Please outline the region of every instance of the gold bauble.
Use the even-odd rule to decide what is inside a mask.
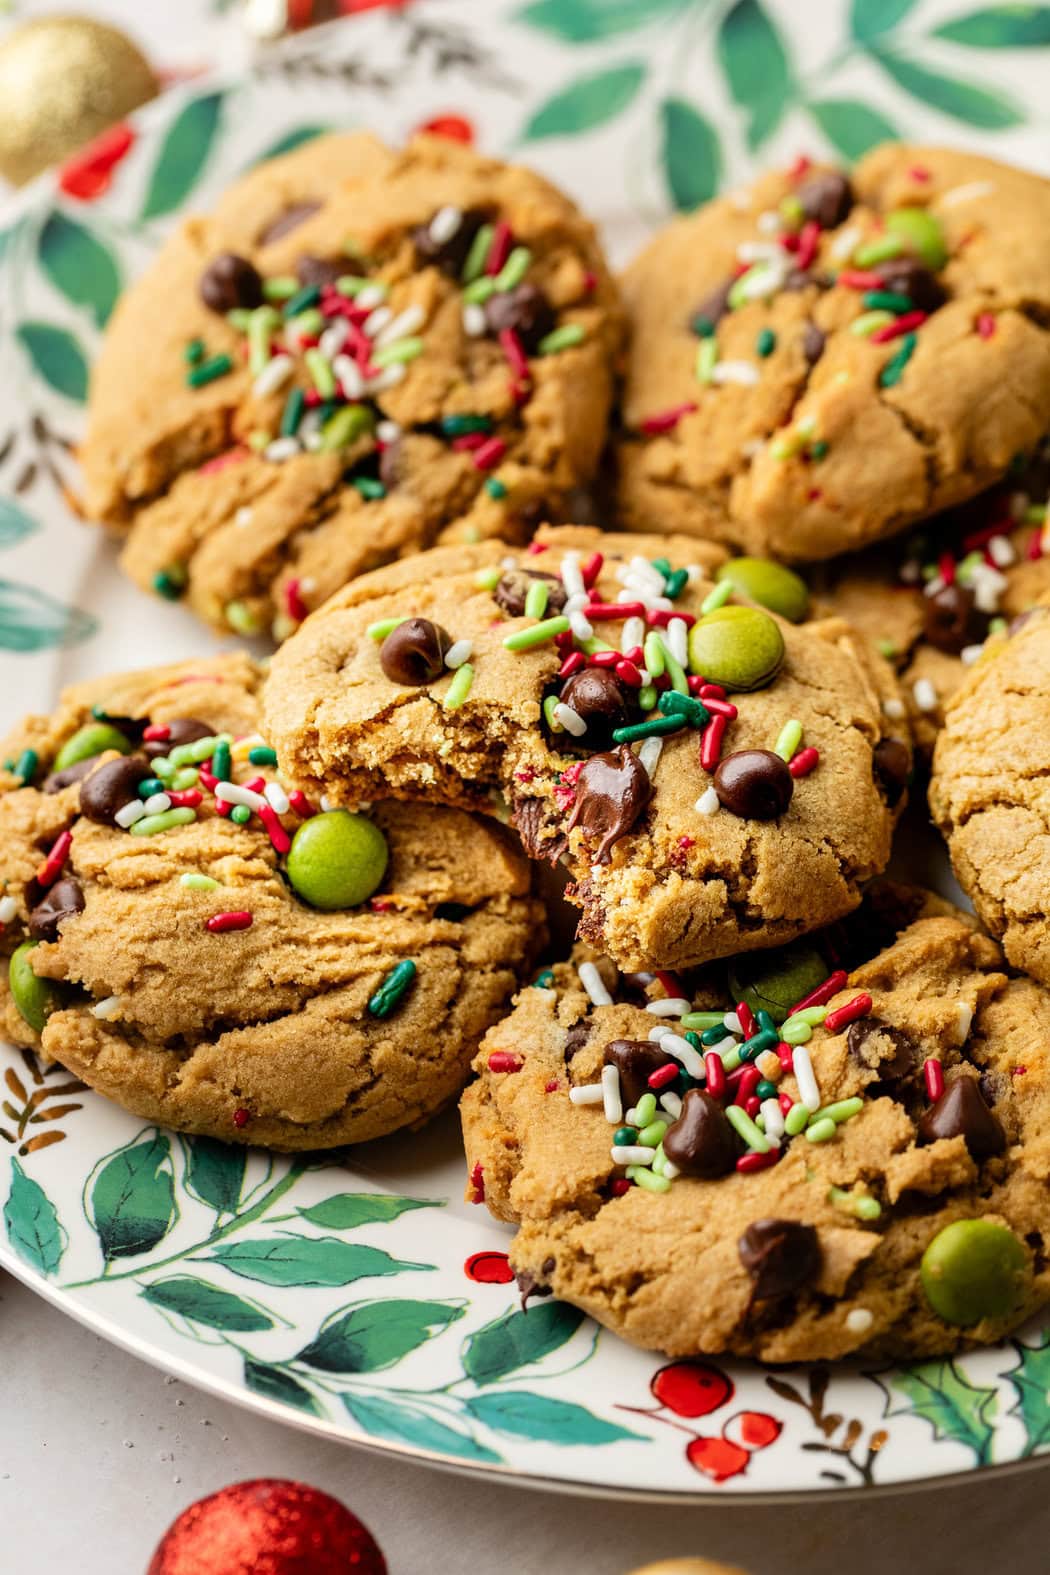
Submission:
[[[632,1572],[632,1575],[746,1575],[739,1568],[728,1566],[701,1558],[679,1558],[654,1563]]]
[[[81,16],[52,16],[17,27],[0,42],[0,174],[19,186],[48,167],[62,160],[160,91],[152,68],[137,47],[118,30]]]

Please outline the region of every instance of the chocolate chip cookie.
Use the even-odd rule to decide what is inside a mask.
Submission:
[[[677,967],[794,938],[847,912],[858,903],[860,884],[884,867],[911,766],[906,726],[886,713],[904,710],[891,670],[841,619],[798,624],[737,595],[739,564],[726,563],[719,548],[684,538],[611,535],[580,527],[542,528],[529,550],[512,553],[496,542],[440,549],[359,579],[337,596],[276,653],[265,695],[266,728],[291,779],[313,796],[322,784],[333,801],[351,805],[387,794],[498,812],[502,795],[530,856],[566,862],[575,882],[568,895],[582,910],[580,935],[627,967]],[[770,599],[788,607],[780,582]]]
[[[369,1139],[422,1121],[459,1091],[482,1032],[496,1019],[543,937],[543,909],[529,897],[528,867],[505,831],[453,809],[378,802],[365,816],[327,810],[284,788],[274,752],[257,733],[260,668],[237,654],[92,681],[67,691],[53,717],[31,717],[1,746],[7,758],[0,780],[0,1027],[13,1042],[33,1047],[136,1115],[193,1133],[285,1150],[323,1148]]]
[[[617,297],[592,227],[560,192],[533,172],[487,159],[447,140],[421,137],[397,154],[364,133],[321,138],[252,171],[229,190],[211,215],[186,220],[117,308],[92,379],[88,432],[81,452],[90,514],[128,533],[122,564],[140,587],[186,603],[216,629],[284,636],[314,607],[355,575],[434,542],[524,535],[594,471],[604,438],[621,323]]]
[[[619,447],[619,501],[627,528],[683,531],[789,559],[816,560],[861,547],[979,493],[1005,476],[1013,459],[1043,436],[1050,399],[1050,287],[1044,261],[1050,242],[1050,181],[968,153],[888,144],[867,155],[849,175],[801,161],[668,226],[627,270],[623,283],[632,336],[623,405],[624,435]]]

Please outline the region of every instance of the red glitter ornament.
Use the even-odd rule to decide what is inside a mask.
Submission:
[[[146,1575],[389,1575],[385,1558],[367,1528],[337,1500],[305,1484],[279,1479],[259,1479],[231,1485],[189,1506],[171,1525],[154,1554]]]

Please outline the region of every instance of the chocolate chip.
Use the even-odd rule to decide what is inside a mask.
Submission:
[[[261,276],[250,261],[234,253],[223,253],[212,260],[201,277],[199,287],[201,299],[211,311],[222,314],[238,308],[254,308],[261,304],[263,297]]]
[[[601,864],[609,863],[611,847],[630,831],[645,811],[652,794],[651,780],[645,768],[627,745],[621,745],[617,750],[592,756],[580,771],[576,786],[576,798],[568,830],[579,826],[588,838],[600,839],[594,862]]]
[[[644,971],[620,972],[618,992],[621,998],[644,1007],[648,1001],[648,988],[656,979],[656,973]]]
[[[982,642],[988,633],[989,619],[977,609],[974,592],[956,581],[944,586],[933,595],[924,598],[924,633],[927,641],[942,652],[957,655],[967,646]]]
[[[452,643],[451,638],[443,628],[424,618],[408,618],[395,627],[382,642],[379,653],[380,661],[384,673],[393,683],[416,687],[433,682],[444,672],[444,655]]]
[[[520,1305],[523,1313],[527,1312],[527,1305],[530,1299],[549,1297],[553,1289],[530,1271],[523,1271],[514,1275],[520,1294]],[[541,1268],[540,1275],[552,1272],[556,1261],[548,1258]]]
[[[563,583],[556,577],[540,572],[517,568],[505,571],[493,591],[493,597],[502,610],[510,617],[514,618],[523,616],[527,594],[533,584],[541,581],[547,584],[548,598],[544,616],[554,616],[563,610],[567,598]]]
[[[378,471],[378,478],[388,492],[397,486],[401,478],[404,450],[401,438],[397,438],[385,444],[379,452]]]
[[[339,278],[357,271],[350,263],[349,259],[328,259],[305,254],[296,262],[296,276],[303,287],[316,285],[322,287],[334,285]]]
[[[30,912],[28,920],[29,934],[38,941],[55,941],[58,937],[58,928],[61,921],[83,911],[85,904],[82,888],[76,878],[68,877],[56,882]]]
[[[919,1049],[906,1033],[875,1016],[869,1015],[856,1020],[849,1027],[847,1034],[847,1049],[852,1058],[865,1068],[876,1071],[879,1084],[886,1085],[887,1092],[908,1079],[917,1069],[921,1059]]]
[[[903,257],[884,262],[876,269],[885,290],[908,296],[917,310],[931,313],[939,309],[947,299],[947,295],[939,281],[932,272],[913,259]]]
[[[1032,607],[1016,615],[1010,620],[1007,630],[1007,634],[1011,638],[1022,629],[1038,614],[1042,613],[1043,609]]]
[[[817,1232],[812,1226],[791,1220],[768,1218],[757,1221],[750,1225],[738,1242],[738,1251],[741,1262],[754,1279],[754,1297],[765,1300],[791,1294],[816,1277],[820,1270],[821,1254]]]
[[[695,310],[690,320],[690,325],[694,333],[703,336],[710,334],[721,319],[729,310],[729,295],[735,280],[730,277],[708,295]]]
[[[435,241],[431,235],[429,224],[418,227],[412,237],[417,256],[422,263],[435,265],[448,273],[458,276],[481,226],[489,221],[490,215],[483,209],[465,211],[457,228],[451,236],[441,241]]]
[[[826,335],[810,319],[805,326],[802,345],[804,357],[809,365],[815,364],[822,356],[826,342]]]
[[[567,733],[558,736],[559,746],[583,748],[590,751],[607,750],[611,747],[613,730],[627,724],[629,717],[627,698],[624,689],[614,675],[605,668],[583,668],[566,680],[561,689],[559,699],[576,713],[586,723],[586,732],[579,737]]]
[[[911,773],[911,755],[907,745],[897,738],[883,738],[878,741],[873,751],[873,776],[881,786],[889,807],[895,807],[900,800],[909,782]]]
[[[797,196],[806,220],[815,220],[822,230],[832,229],[844,222],[853,205],[854,199],[849,180],[840,172],[828,171],[815,176],[808,181],[798,190]]]
[[[734,1132],[720,1103],[701,1089],[691,1089],[684,1096],[680,1115],[667,1131],[663,1140],[664,1152],[683,1174],[704,1179],[713,1179],[726,1175],[735,1169],[738,1149]]]
[[[623,1103],[625,1108],[635,1105],[648,1090],[648,1079],[651,1074],[667,1064],[671,1058],[667,1053],[660,1050],[658,1043],[650,1041],[619,1039],[607,1043],[603,1053],[603,1060],[606,1065],[614,1065],[618,1068]]]
[[[498,293],[490,297],[484,308],[487,327],[492,334],[496,335],[505,330],[514,330],[527,352],[534,352],[539,343],[556,325],[556,313],[543,292],[531,282],[523,281],[511,290]]]
[[[199,719],[191,717],[173,719],[164,725],[168,728],[168,736],[162,740],[147,740],[144,744],[144,751],[149,759],[167,756],[170,750],[180,745],[199,741],[214,735],[214,729]]]
[[[72,784],[80,781],[94,769],[99,755],[93,755],[61,770],[47,775],[42,784],[42,791],[47,794],[57,793]]]
[[[321,203],[317,201],[304,201],[290,206],[273,219],[258,237],[258,244],[265,246],[274,242],[298,227],[320,209]]]
[[[149,763],[141,756],[126,756],[102,764],[84,780],[80,792],[80,813],[91,820],[106,825],[113,825],[116,812],[125,804],[136,797],[138,784],[151,774]]]
[[[986,1103],[975,1080],[967,1076],[958,1076],[949,1084],[937,1102],[925,1111],[918,1124],[919,1143],[929,1143],[939,1139],[962,1136],[972,1157],[979,1161],[1002,1153],[1006,1146],[1006,1136],[1002,1125]]]
[[[571,1025],[567,1032],[564,1049],[564,1060],[567,1066],[571,1060],[588,1042],[593,1025],[589,1018],[584,1018]]]
[[[740,818],[768,821],[777,818],[786,811],[792,798],[794,782],[786,763],[775,753],[760,749],[738,751],[722,758],[712,781],[721,806]]]

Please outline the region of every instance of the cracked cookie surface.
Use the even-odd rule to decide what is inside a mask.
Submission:
[[[843,1358],[921,1358],[1000,1339],[1050,1297],[1050,1271],[1044,1255],[1050,1151],[1046,1121],[1050,1097],[1050,997],[1034,980],[1009,976],[997,945],[937,899],[881,950],[852,966],[847,981],[826,1003],[832,1012],[860,998],[865,1012],[834,1033],[815,1025],[806,1047],[823,1105],[841,1112],[829,1138],[783,1134],[769,1168],[736,1169],[760,1157],[733,1130],[727,1159],[706,1178],[680,1170],[662,1191],[653,1191],[613,1157],[614,1125],[600,1102],[573,1103],[568,1090],[591,1090],[612,1062],[629,1066],[632,1043],[661,1059],[650,1032],[677,1022],[640,1006],[637,981],[619,978],[606,960],[597,964],[611,1004],[595,1004],[572,963],[557,965],[547,988],[525,988],[510,1016],[486,1035],[461,1105],[470,1185],[466,1195],[518,1227],[509,1256],[525,1290],[551,1290],[635,1344],[677,1356],[728,1352],[778,1363]],[[954,1323],[937,1312],[925,1293],[938,1243],[956,1241],[972,1221],[1010,1244],[1011,1268],[991,1286],[1003,1299],[996,1314]],[[690,1003],[719,1012],[727,1001],[708,973],[687,987]],[[783,1069],[775,1085],[782,1104],[799,1105],[803,1084]],[[669,1124],[661,1143],[670,1156],[685,1117],[660,1107]],[[933,1105],[925,1082],[927,1061],[937,1062],[945,1091]],[[671,1086],[686,1103],[708,1097],[680,1091],[695,1082],[681,1065]],[[950,1269],[971,1290],[977,1277],[972,1260]],[[633,1093],[620,1077],[624,1122]],[[656,981],[647,986],[651,1005],[662,999]]]
[[[632,338],[623,404],[625,434],[619,445],[619,500],[626,527],[685,531],[787,559],[824,559],[865,545],[980,492],[1003,477],[1015,455],[1041,438],[1050,401],[1050,294],[1044,260],[1050,240],[1050,183],[1038,176],[962,152],[887,144],[861,160],[849,177],[808,165],[762,177],[751,187],[674,222],[647,247],[622,278]]]
[[[433,543],[446,530],[452,540],[521,535],[593,472],[604,437],[621,322],[616,294],[593,229],[567,198],[539,176],[437,138],[420,138],[397,154],[365,134],[329,135],[254,170],[229,190],[210,216],[187,219],[118,306],[92,377],[88,432],[81,450],[89,514],[130,532],[121,562],[141,588],[184,599],[210,625],[283,638],[306,613],[354,575]]]
[[[314,822],[286,812],[242,823],[219,812],[206,761],[198,785],[180,796],[202,799],[185,821],[145,836],[112,821],[113,806],[136,795],[120,773],[158,767],[140,751],[166,747],[142,733],[256,736],[261,669],[240,654],[91,681],[67,691],[53,717],[31,717],[7,739],[3,753],[32,778],[24,787],[9,769],[0,776],[0,879],[5,907],[0,1022],[8,1039],[41,1051],[108,1097],[146,1119],[221,1139],[290,1150],[329,1147],[373,1138],[422,1121],[459,1092],[480,1036],[501,1011],[544,933],[543,908],[529,897],[529,868],[505,831],[456,810],[394,803],[374,805],[369,814],[389,853],[385,874],[369,899],[332,911],[306,905],[288,875],[287,836]],[[128,740],[124,758],[111,746],[88,762],[81,780],[53,781],[55,755],[82,729],[95,727],[94,706],[101,706]],[[8,958],[29,938],[38,939],[25,965],[59,987],[40,1032],[22,1014],[8,976]],[[228,780],[242,786],[277,774],[234,741]],[[374,1009],[395,970],[415,969],[399,999]],[[228,931],[206,927],[220,915],[241,917]],[[42,873],[41,864],[54,849],[61,868]],[[107,770],[117,785],[105,797],[99,779]]]
[[[682,966],[745,949],[776,945],[829,922],[857,905],[861,883],[884,868],[908,773],[910,750],[883,706],[904,711],[891,671],[840,619],[796,625],[749,608],[745,620],[759,637],[738,639],[732,625],[746,610],[737,602],[702,615],[704,602],[730,588],[712,581],[724,556],[719,548],[682,538],[607,534],[585,527],[543,527],[530,551],[509,555],[501,543],[438,549],[349,585],[277,652],[264,696],[266,727],[286,771],[310,794],[321,781],[332,800],[353,805],[381,793],[493,810],[502,792],[530,856],[565,860],[576,883],[569,898],[583,909],[579,933],[627,967]],[[733,659],[751,663],[765,640],[782,653],[772,671],[744,674],[748,693],[706,683],[696,660],[673,679],[688,695],[671,694],[670,663],[655,682],[644,664],[708,630],[730,632]],[[427,631],[460,660],[458,671],[445,670],[441,648],[431,649],[432,667],[389,675],[392,645]],[[589,578],[583,645],[560,608],[583,573]],[[715,790],[725,756],[758,772]],[[772,754],[789,724],[797,724],[792,771]],[[543,586],[539,619],[524,611],[530,588]],[[747,790],[766,786],[777,802],[751,803]]]

